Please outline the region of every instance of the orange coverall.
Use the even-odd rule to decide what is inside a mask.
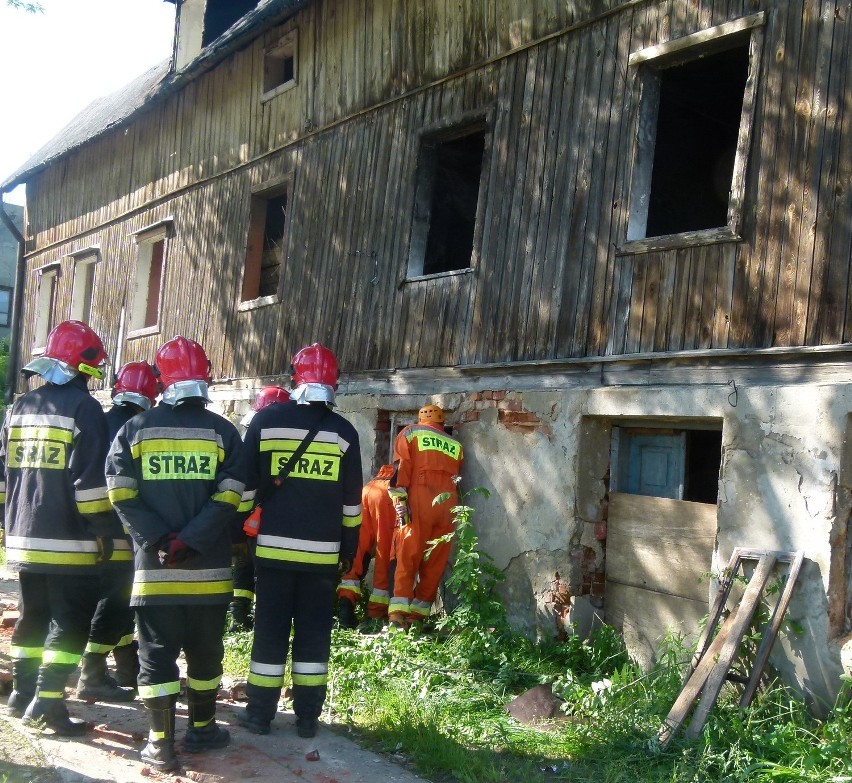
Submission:
[[[451,550],[450,543],[441,544],[424,560],[428,541],[449,533],[454,529],[451,510],[458,502],[455,484],[452,479],[460,472],[463,456],[462,443],[445,433],[442,428],[426,423],[411,424],[401,431],[394,442],[394,461],[398,463],[396,485],[407,489],[411,522],[403,527],[397,527],[394,536],[394,552],[396,560],[396,570],[389,612],[401,614],[412,620],[421,619],[429,615]],[[433,506],[434,497],[448,492],[451,498]]]
[[[374,562],[373,583],[366,614],[371,618],[386,618],[388,613],[391,549],[396,518],[396,513],[387,491],[394,469],[392,465],[383,465],[375,477],[365,485],[362,491],[362,515],[358,546],[351,568],[342,577],[336,593],[356,605],[361,594],[361,581],[368,566],[368,557],[373,556]]]

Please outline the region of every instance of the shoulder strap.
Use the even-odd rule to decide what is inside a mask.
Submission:
[[[330,410],[327,407],[315,424],[307,433],[287,462],[281,469],[273,482],[274,486],[267,495],[263,502],[267,501],[277,489],[281,487],[293,468],[307,448],[317,435]]]

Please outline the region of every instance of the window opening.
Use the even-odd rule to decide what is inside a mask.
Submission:
[[[133,296],[129,328],[130,332],[158,327],[161,302],[167,228],[163,227],[153,232],[137,235],[138,250],[136,274],[133,287]]]
[[[721,466],[721,430],[669,430],[614,427],[613,432],[613,453],[614,477],[612,491],[713,504],[718,502],[718,482]]]
[[[436,274],[470,268],[471,262],[486,141],[484,128],[478,127],[448,136],[424,138],[421,146],[417,177],[415,208],[409,265],[409,277]]]
[[[35,350],[42,349],[46,344],[48,335],[54,325],[54,304],[56,281],[58,270],[55,268],[39,271],[37,314],[34,336]]]
[[[250,211],[250,221],[243,281],[242,301],[250,301],[261,297],[278,295],[279,286],[286,242],[288,224],[287,220],[289,196],[286,191],[273,195],[258,195],[252,197]]]
[[[93,298],[95,265],[98,259],[97,254],[91,254],[77,260],[75,264],[72,292],[71,315],[72,319],[80,320],[89,324]]]
[[[279,94],[296,83],[296,31],[294,30],[281,38],[279,42],[265,52],[263,66],[263,78],[262,97],[267,99]]]
[[[0,327],[9,327],[11,324],[11,317],[13,288],[6,286],[0,286]]]
[[[207,0],[204,15],[204,27],[201,47],[205,47],[222,35],[237,21],[252,10],[258,5],[258,0]]]

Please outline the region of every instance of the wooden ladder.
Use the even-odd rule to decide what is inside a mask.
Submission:
[[[747,707],[753,699],[773,645],[782,624],[803,559],[803,552],[777,552],[735,547],[709,614],[707,624],[699,640],[681,691],[657,735],[661,751],[665,750],[686,719],[696,700],[701,697],[685,733],[686,737],[693,739],[699,736],[726,680],[731,679],[744,682],[745,688],[739,702],[740,709]],[[785,583],[768,623],[763,631],[752,669],[747,679],[731,675],[729,671],[751,622],[763,592],[776,563],[788,563],[789,567]],[[716,633],[739,568],[747,560],[758,561],[754,572],[742,597]]]

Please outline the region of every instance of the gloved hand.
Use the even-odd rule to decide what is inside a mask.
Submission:
[[[114,547],[113,538],[98,536],[96,539],[98,553],[96,557],[96,563],[100,565],[109,561],[113,555]]]
[[[403,487],[388,487],[388,494],[394,506],[396,514],[398,526],[403,527],[409,524],[410,520],[410,512],[408,504],[408,499],[407,490]]]
[[[350,571],[352,566],[352,561],[348,559],[340,559],[338,563],[338,576],[341,577]]]
[[[165,564],[169,567],[174,567],[184,562],[194,551],[178,538],[174,537],[169,541],[165,559]]]

